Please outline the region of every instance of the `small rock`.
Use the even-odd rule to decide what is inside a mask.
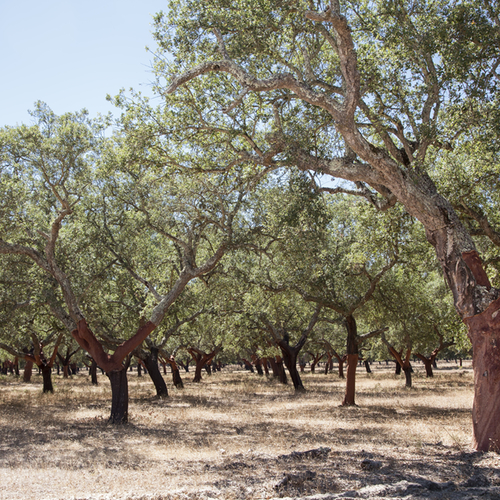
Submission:
[[[373,460],[366,458],[361,463],[361,467],[367,470],[374,470],[379,469],[383,466],[381,461]]]

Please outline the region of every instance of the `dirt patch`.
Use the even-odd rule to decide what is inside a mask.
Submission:
[[[404,389],[404,378],[395,377],[384,365],[373,365],[373,375],[359,373],[356,408],[339,408],[344,386],[335,374],[304,374],[305,394],[296,395],[291,388],[248,372],[233,370],[205,377],[200,385],[190,383],[191,374],[184,374],[185,390],[169,389],[172,395],[164,400],[156,400],[154,387],[148,378],[129,373],[131,402],[129,425],[113,426],[107,424],[110,402],[109,382],[101,375],[99,387],[92,387],[85,373],[68,380],[55,377],[55,395],[42,395],[39,379],[27,385],[9,376],[0,378],[0,499],[29,498],[34,499],[199,499],[340,498],[444,498],[461,500],[468,498],[500,498],[500,462],[498,454],[472,452],[469,447],[471,426],[472,378],[470,367],[463,369],[445,363],[433,379],[426,379],[419,364],[414,375],[415,389]]]

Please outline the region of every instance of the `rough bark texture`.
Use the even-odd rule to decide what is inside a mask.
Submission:
[[[351,406],[355,405],[355,389],[356,369],[358,361],[358,354],[347,354],[347,370],[346,387],[345,396],[341,406]]]
[[[108,422],[112,424],[124,424],[128,422],[128,389],[127,370],[122,367],[122,369],[108,372],[106,374],[110,380],[112,395],[112,399],[111,414]]]
[[[194,377],[193,382],[197,383],[201,381],[202,377],[201,374],[203,367],[210,363],[215,356],[220,352],[221,346],[217,347],[211,352],[207,354],[198,349],[194,348],[187,349],[191,355],[196,364],[195,373]]]
[[[97,372],[97,365],[96,361],[92,359],[90,370],[91,381],[92,385],[98,385]]]
[[[279,345],[283,355],[283,359],[285,364],[287,368],[293,383],[295,391],[304,391],[305,389],[302,383],[299,372],[297,369],[297,359],[299,350],[292,347],[284,343],[280,343]]]
[[[275,361],[277,377],[280,383],[286,385],[288,382],[285,370],[284,369],[283,361],[281,357],[280,356],[276,356]]]
[[[168,397],[168,390],[164,380],[159,369],[158,358],[158,349],[152,346],[148,355],[143,361],[147,369],[147,371],[156,388],[157,397],[161,398]]]
[[[39,368],[41,368],[43,380],[43,393],[52,393],[54,392],[51,374],[52,376],[52,366],[44,365],[39,365]]]
[[[24,368],[23,379],[24,382],[30,382],[31,380],[33,365],[33,361],[29,360],[27,360]]]
[[[473,347],[473,360],[475,387],[473,410],[473,438],[475,449],[482,451],[493,450],[500,451],[500,299],[496,299],[483,313],[466,319],[465,321],[469,329],[469,334]]]
[[[348,406],[355,405],[355,385],[356,369],[359,357],[359,351],[357,337],[357,327],[355,319],[351,314],[345,318],[345,322],[347,330],[347,372],[345,396],[341,406]]]

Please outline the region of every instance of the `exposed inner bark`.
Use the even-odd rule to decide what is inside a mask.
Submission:
[[[341,406],[355,406],[355,389],[356,369],[358,361],[358,354],[356,353],[354,354],[347,354],[347,370],[346,387],[345,396]]]
[[[465,319],[465,321],[469,329],[469,334],[473,347],[473,361],[475,388],[472,417],[473,421],[473,435],[474,447],[481,452],[491,450],[500,451],[500,299],[496,299],[483,313]]]
[[[212,352],[208,353],[208,354],[196,348],[189,348],[188,351],[191,355],[196,364],[195,373],[194,377],[193,382],[197,383],[201,381],[202,379],[201,373],[203,368],[204,367],[211,362],[214,357],[219,353],[222,348],[221,346],[215,348]]]
[[[29,360],[26,360],[26,363],[24,368],[23,379],[24,382],[30,382],[31,380],[32,375],[33,361]]]

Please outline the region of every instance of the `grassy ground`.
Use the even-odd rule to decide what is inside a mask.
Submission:
[[[490,485],[500,484],[498,454],[474,454],[469,448],[471,431],[472,373],[470,367],[441,362],[434,379],[426,379],[421,365],[417,365],[413,389],[404,389],[404,377],[395,377],[385,365],[374,364],[374,374],[368,375],[360,368],[357,385],[357,407],[339,408],[345,385],[335,374],[303,374],[306,393],[295,395],[292,388],[244,371],[224,371],[204,378],[201,384],[190,383],[193,374],[184,374],[185,390],[174,390],[169,383],[170,398],[157,401],[150,377],[129,373],[130,423],[122,426],[107,425],[110,406],[110,386],[105,376],[99,376],[100,386],[92,387],[85,372],[68,380],[54,376],[55,394],[41,395],[41,379],[35,375],[31,384],[25,384],[11,376],[0,377],[0,498],[60,499],[109,498],[190,498],[263,498],[356,490],[368,485],[422,478],[438,482],[452,481],[461,484],[479,475]],[[319,457],[293,458],[292,452],[314,449],[327,446],[332,451]],[[289,473],[288,485],[278,490],[274,487]]]

